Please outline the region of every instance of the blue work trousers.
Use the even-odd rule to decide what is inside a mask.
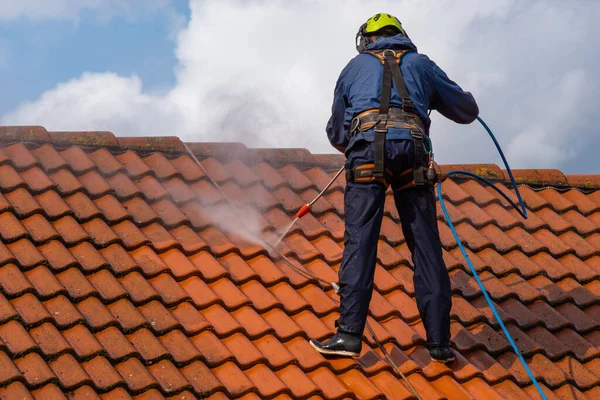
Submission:
[[[436,202],[432,186],[422,188],[413,188],[394,192],[395,204],[399,214],[402,228],[407,244],[411,252],[414,266],[414,282],[417,306],[427,334],[428,345],[450,345],[450,324],[451,292],[450,281],[443,258],[436,217]],[[380,183],[360,183],[348,182],[345,191],[344,203],[345,211],[345,224],[344,249],[342,263],[338,273],[340,288],[340,319],[335,323],[340,331],[357,335],[362,335],[365,325],[372,294],[379,236],[382,222],[386,189]],[[412,167],[414,163],[414,152],[412,140],[386,140],[385,167],[396,173],[400,172]],[[362,141],[355,145],[348,155],[346,165],[348,169],[364,164],[373,163],[374,157],[374,143]]]

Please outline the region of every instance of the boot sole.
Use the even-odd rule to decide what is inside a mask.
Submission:
[[[328,350],[320,348],[317,346],[311,341],[309,341],[309,344],[316,350],[320,353],[325,354],[334,355],[345,356],[358,357],[360,353],[358,353],[347,351],[342,350],[336,351],[332,350]]]
[[[445,364],[449,363],[455,360],[457,358],[453,357],[443,360],[434,359],[432,356],[431,359],[433,362]]]

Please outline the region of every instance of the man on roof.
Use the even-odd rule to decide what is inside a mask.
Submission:
[[[456,123],[469,124],[475,120],[479,111],[474,97],[456,84],[427,55],[419,54],[397,17],[379,12],[360,27],[356,37],[358,55],[350,61],[341,73],[336,84],[331,115],[326,128],[330,143],[346,156],[345,221],[344,252],[339,273],[340,316],[336,323],[337,333],[327,342],[311,341],[311,345],[320,353],[347,356],[358,356],[361,350],[362,338],[372,294],[378,242],[382,221],[386,191],[391,185],[403,232],[414,263],[414,284],[418,309],[426,331],[428,348],[433,361],[446,363],[456,358],[450,347],[450,324],[451,292],[450,281],[443,258],[436,217],[436,204],[433,187],[437,180],[433,163],[431,142],[429,138],[429,110],[436,110]]]

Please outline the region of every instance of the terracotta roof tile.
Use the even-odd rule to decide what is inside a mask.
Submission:
[[[109,358],[114,361],[124,359],[132,355],[136,354],[136,350],[131,343],[117,327],[109,327],[95,334],[95,337],[107,353]]]
[[[127,220],[114,225],[111,227],[113,231],[118,237],[121,241],[124,247],[128,249],[132,249],[140,247],[143,245],[148,245],[152,242],[145,236],[143,232],[139,229],[131,222],[132,221]]]
[[[29,392],[24,384],[19,381],[17,381],[5,387],[0,387],[0,396],[4,396],[6,399],[9,396],[13,396],[16,398],[24,400],[34,400],[33,395]]]
[[[78,261],[78,266],[82,268],[84,272],[93,272],[105,267],[108,268],[109,266],[107,260],[103,258],[101,254],[88,242],[83,242],[69,249],[72,254]]]
[[[151,140],[145,138],[119,139],[108,133],[47,133],[43,128],[25,129],[22,137],[40,137],[40,146],[13,140],[0,149],[0,214],[5,221],[0,229],[0,364],[0,385],[7,394],[53,398],[66,394],[101,398],[311,398],[413,398],[388,364],[370,335],[366,335],[359,359],[326,359],[308,345],[307,338],[330,338],[337,318],[337,295],[239,235],[213,225],[232,212],[227,202],[175,138]],[[564,176],[556,171],[515,171],[524,181],[521,190],[531,216],[525,221],[495,192],[475,181],[445,180],[444,195],[453,221],[500,314],[550,398],[595,396],[597,387],[600,312],[596,301],[600,293],[600,197],[582,177]],[[425,349],[425,334],[414,299],[413,268],[392,196],[387,194],[369,322],[386,349],[424,398],[525,398],[536,393],[504,337],[439,213],[442,243],[453,286],[452,337],[458,351],[456,362],[448,366],[432,365]],[[343,160],[341,156],[314,156],[298,150],[259,150],[193,143],[191,147],[211,176],[271,242],[290,224],[295,213],[327,184]],[[343,177],[339,178],[306,217],[295,224],[279,247],[297,266],[328,281],[336,281],[343,245]],[[83,143],[105,143],[109,148],[79,147]],[[495,165],[496,180],[507,179]],[[559,191],[551,186],[563,181]]]
[[[78,357],[84,359],[88,359],[105,351],[104,349],[92,334],[89,329],[82,325],[77,325],[62,332],[64,338],[68,341]]]
[[[14,308],[19,314],[23,322],[27,325],[35,326],[52,319],[49,313],[36,296],[30,293],[27,293],[22,296],[11,301]]]
[[[10,161],[16,168],[20,170],[29,168],[36,164],[37,164],[37,160],[25,145],[21,143],[15,143],[17,144],[10,145],[3,148],[4,157],[7,157]]]
[[[184,365],[189,363],[196,359],[200,358],[201,354],[198,350],[182,331],[178,330],[173,330],[159,338],[164,347],[168,350],[175,363],[179,365]]]
[[[114,156],[121,164],[126,170],[130,177],[135,178],[148,174],[151,172],[150,168],[144,162],[136,153],[130,150],[124,153]]]
[[[142,327],[149,327],[149,324],[138,309],[127,299],[122,299],[108,305],[107,308],[116,319],[123,331],[128,332],[136,330]]]
[[[244,368],[247,368],[260,362],[266,362],[265,356],[258,350],[246,336],[240,333],[237,333],[221,340],[223,343],[235,358],[237,364]]]
[[[57,380],[57,377],[42,358],[41,356],[35,353],[32,353],[16,360],[15,363],[23,375],[28,385],[33,388],[42,386]]]
[[[161,334],[170,330],[181,327],[181,325],[167,309],[159,301],[152,301],[138,308],[138,309],[144,316],[149,323],[155,333]]]
[[[37,167],[30,168],[32,169],[21,172],[21,176],[23,180],[26,184],[32,193],[40,193],[45,191],[49,189],[55,185],[55,184],[43,170]]]
[[[170,311],[183,327],[184,331],[189,335],[193,335],[209,327],[210,326],[207,320],[203,317],[201,313],[188,303],[181,303],[176,307],[171,309]]]
[[[3,351],[0,351],[0,361],[2,364],[3,368],[0,369],[0,383],[4,386],[22,377],[22,374],[18,368],[13,362],[10,356]]]
[[[219,230],[213,227],[206,229],[199,233],[200,237],[208,244],[213,253],[220,255],[223,255],[230,252],[235,251],[236,247],[232,242],[232,240]],[[246,257],[259,250],[258,246],[254,246],[248,252],[248,247],[243,248],[239,248],[239,250],[242,254],[242,256]],[[245,246],[249,245],[246,241]]]
[[[127,387],[130,391],[135,393],[150,389],[154,387],[158,387],[158,383],[156,380],[144,365],[136,358],[129,358],[129,359],[116,365],[115,368],[124,380],[126,383]]]
[[[7,211],[11,211],[15,210],[16,211],[6,198],[1,193],[0,196],[0,208],[1,212]],[[23,189],[19,189],[14,192],[13,193],[21,191],[30,196],[28,192]]]
[[[600,354],[600,350],[596,347],[590,345],[590,343],[574,331],[571,329],[564,329],[556,334],[557,338],[563,341],[568,347],[575,355],[578,359],[584,362],[588,360],[597,356]]]
[[[181,371],[191,385],[193,389],[196,393],[209,394],[213,393],[216,391],[223,391],[226,389],[223,385],[213,374],[210,369],[205,366],[202,362],[196,361],[182,368]]]
[[[21,295],[26,292],[33,291],[33,288],[31,284],[17,266],[13,264],[7,264],[0,268],[0,286],[3,290],[5,294],[11,297]]]
[[[88,297],[88,298],[76,304],[78,310],[84,317],[89,327],[94,330],[101,330],[108,326],[118,324],[114,316],[113,316],[102,302],[95,297]]]
[[[36,149],[32,149],[31,153],[35,156],[41,165],[44,169],[50,172],[67,166],[67,162],[54,147],[48,144],[46,144]]]
[[[599,274],[596,270],[592,268],[580,259],[574,255],[571,254],[563,257],[559,260],[561,264],[565,266],[568,270],[573,271],[573,275],[582,283],[594,280],[598,278]]]
[[[20,188],[4,194],[1,209],[3,212],[12,207],[15,213],[20,217],[26,217],[44,210],[43,206],[36,199],[27,189]],[[55,193],[51,191],[37,196],[38,198],[46,196],[49,193]]]
[[[0,293],[0,323],[3,323],[7,321],[15,318],[19,315],[14,307],[2,293]]]
[[[107,270],[100,270],[88,276],[88,279],[102,299],[108,302],[112,302],[128,295],[128,293],[111,272]]]
[[[224,308],[219,305],[213,305],[201,311],[203,316],[212,326],[216,334],[223,337],[229,335],[238,331],[242,331],[242,327]]]
[[[344,396],[350,396],[351,390],[334,374],[328,368],[321,367],[307,374],[311,379],[319,388],[325,397],[330,398],[336,398]]]
[[[7,212],[0,214],[0,236],[4,242],[12,242],[20,239],[27,236],[28,232],[25,227],[21,224],[14,214],[10,212]]]
[[[164,392],[168,393],[173,392],[177,392],[192,388],[190,384],[174,365],[169,360],[163,360],[147,368],[158,382]]]
[[[111,188],[107,181],[96,171],[91,171],[87,173],[78,177],[79,182],[81,183],[90,197],[95,199],[111,193]]]
[[[15,169],[9,165],[2,165],[0,168],[0,188],[5,192],[9,192],[18,188],[19,187],[25,187],[25,182]]]
[[[83,275],[81,271],[76,268],[71,268],[56,275],[62,286],[67,290],[69,298],[70,298],[76,302],[84,299],[90,296],[98,296],[98,293],[88,279]]]
[[[128,253],[123,247],[117,244],[113,244],[101,249],[100,252],[101,256],[107,261],[112,272],[117,276],[121,276],[141,267],[143,270],[143,265],[138,266],[133,257],[135,252]],[[140,264],[144,263],[140,260]],[[140,250],[145,248],[141,247]]]
[[[94,387],[101,391],[106,391],[122,383],[123,379],[107,359],[101,356],[97,356],[92,359],[81,364],[84,369],[91,379]]]
[[[84,322],[84,317],[70,301],[64,295],[60,295],[45,302],[44,304],[54,319],[59,328],[67,328],[79,323]]]
[[[127,336],[128,340],[132,343],[136,350],[146,362],[156,361],[168,356],[168,351],[162,346],[160,342],[150,330],[142,328]]]
[[[90,378],[77,360],[71,354],[65,354],[54,360],[49,362],[48,364],[58,379],[62,387],[67,390],[72,389],[83,384],[91,384],[92,382]]]

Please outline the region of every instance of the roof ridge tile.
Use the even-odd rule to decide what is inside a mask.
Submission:
[[[51,137],[44,127],[40,126],[0,126],[0,144],[5,145],[11,143],[25,142],[40,143],[52,143]]]
[[[119,143],[113,132],[103,131],[91,131],[85,132],[75,131],[63,132],[53,131],[48,133],[51,139],[52,144],[57,147],[71,147],[96,148],[100,147],[113,148],[119,147]]]

